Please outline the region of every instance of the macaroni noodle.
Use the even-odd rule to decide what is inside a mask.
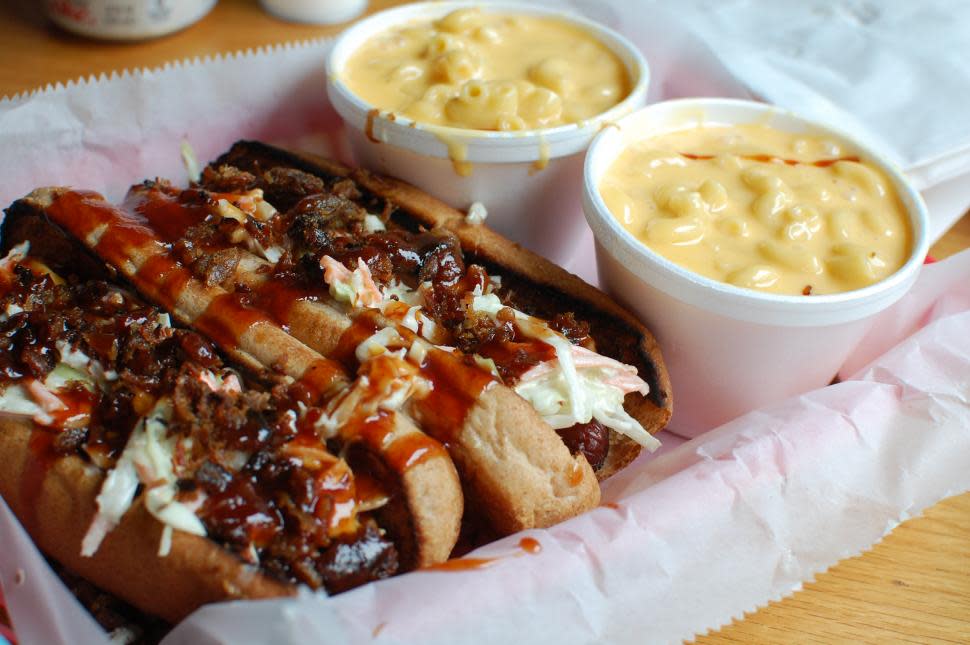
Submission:
[[[910,255],[912,234],[906,213],[892,186],[880,170],[843,151],[844,146],[826,139],[788,133],[760,125],[696,127],[632,144],[615,160],[601,182],[600,192],[610,211],[627,230],[655,251],[697,273],[742,287],[792,295],[835,293],[861,288],[888,276],[902,266]]]

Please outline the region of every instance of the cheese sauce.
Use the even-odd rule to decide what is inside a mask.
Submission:
[[[501,131],[536,129],[577,122],[598,115],[624,99],[630,91],[630,78],[622,61],[606,46],[582,28],[562,20],[537,16],[490,14],[473,8],[456,10],[435,21],[416,21],[387,31],[370,39],[351,56],[342,72],[342,78],[353,92],[375,107],[402,115],[419,122],[471,129]]]
[[[911,251],[911,228],[906,212],[890,180],[881,171],[831,139],[784,132],[762,125],[700,127],[671,133],[630,145],[611,165],[600,184],[600,192],[611,213],[639,240],[668,259],[701,275],[737,286],[788,295],[837,293],[865,287],[890,275],[905,263]]]

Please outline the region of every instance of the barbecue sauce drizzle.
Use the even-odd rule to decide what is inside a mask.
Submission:
[[[175,260],[170,251],[158,238],[181,234],[205,213],[202,209],[186,206],[159,191],[151,191],[152,200],[144,193],[138,200],[130,199],[125,203],[146,221],[142,223],[129,213],[106,204],[97,193],[71,191],[57,199],[49,210],[53,218],[77,237],[84,239],[104,225],[108,226],[93,250],[117,268],[133,254],[147,248],[156,251],[133,276],[134,285],[148,292],[150,298],[167,308],[173,307],[185,289],[194,279],[190,271]],[[233,292],[216,296],[192,325],[227,351],[237,350],[241,336],[257,324],[276,324],[262,311],[245,305],[250,293]],[[389,465],[399,474],[433,456],[442,454],[443,448],[435,441],[418,434],[398,439],[387,449]],[[310,366],[297,382],[313,401],[321,401],[342,371],[332,360],[323,358]],[[383,434],[374,429],[389,425],[388,419],[379,416],[374,419],[353,422],[352,428],[345,431],[348,436],[358,436],[376,450],[381,450]],[[285,305],[283,293],[306,299],[315,297],[289,284],[276,292],[276,282],[267,281],[260,290],[278,300],[269,312],[285,319],[292,305]],[[456,412],[455,402],[445,397],[433,395],[432,400],[450,412],[448,419],[452,420],[467,413],[467,406]],[[352,346],[343,358],[346,366],[355,360]],[[373,325],[365,315],[360,330]],[[155,230],[158,220],[164,220],[169,223]]]
[[[421,374],[431,385],[429,396],[414,400],[414,411],[418,420],[429,434],[447,445],[455,441],[455,433],[460,431],[469,412],[484,391],[498,382],[491,374],[442,350],[432,349],[419,366]],[[223,296],[209,306],[220,311],[207,312],[194,324],[224,347],[261,320],[243,305],[244,301],[269,314],[274,321],[288,331],[294,305],[300,301],[317,301],[322,297],[292,275],[276,273],[244,296]],[[201,195],[211,200],[216,194],[196,189],[181,192],[168,186],[151,185],[131,192],[125,202],[127,210],[133,211],[143,224],[140,230],[149,232],[149,237],[171,243],[183,237],[192,226],[202,223],[209,217],[208,210],[198,202]],[[480,354],[502,366],[504,377],[516,380],[535,364],[556,358],[554,349],[544,342],[516,337],[514,342],[489,342],[478,348]],[[354,351],[358,345],[386,324],[377,310],[366,310],[356,314],[350,327],[344,331],[330,355],[350,371],[355,371],[358,366]],[[596,468],[602,463],[605,455],[593,455],[580,450]],[[160,266],[145,278],[150,282],[153,275],[169,276],[169,266]],[[395,325],[400,334],[412,343],[415,335],[401,325]],[[192,273],[180,265],[179,280]],[[185,286],[167,278],[173,288]],[[464,275],[461,280],[473,279],[472,275]],[[165,292],[160,286],[155,292]]]
[[[88,389],[76,383],[58,389],[56,395],[65,407],[48,413],[52,419],[29,435],[27,456],[20,484],[25,500],[41,491],[48,473],[57,460],[76,451],[81,455],[100,448],[103,437],[94,424],[101,412],[98,406],[107,402],[111,395],[102,393],[100,388]],[[282,439],[286,445],[303,446],[327,456],[315,466],[303,460],[298,468],[313,475],[315,479],[310,497],[295,501],[324,523],[310,537],[322,548],[328,547],[336,536],[347,536],[339,539],[369,539],[357,519],[357,495],[354,478],[345,464],[327,452],[310,419],[303,419],[294,438],[288,439],[284,429]],[[286,526],[278,504],[281,495],[294,495],[286,479],[257,481],[244,473],[248,465],[232,476],[231,484],[222,490],[209,490],[200,516],[218,540],[219,527],[241,526],[250,543],[258,548],[266,547]],[[16,301],[29,297],[38,289],[43,298],[30,311],[29,329],[43,329],[44,322],[34,316],[76,311],[77,306],[84,307],[89,293],[103,293],[84,284],[67,282],[68,296],[57,295],[59,287],[47,276],[38,279],[36,275]],[[81,326],[75,327],[70,322],[54,336],[35,341],[46,347],[84,332],[84,339],[104,320],[117,315],[118,324],[125,325],[124,321],[143,322],[157,316],[157,310],[138,303],[119,292],[115,292],[121,299],[110,310],[98,309],[83,314]],[[399,472],[420,463],[436,450],[443,451],[441,445],[422,435],[417,440],[407,436],[392,444],[390,464]],[[391,413],[382,413],[357,422],[362,439],[372,445],[382,445],[393,422]],[[220,363],[212,351],[175,341],[164,352],[185,352],[187,361],[201,360],[208,367],[220,367]],[[59,445],[60,435],[68,427],[84,433],[87,438],[69,444],[69,448]],[[276,440],[270,430],[257,430],[257,450],[264,450]],[[24,509],[24,523],[35,529],[42,524],[33,505]],[[289,402],[274,393],[273,409],[279,414]],[[4,375],[9,384],[28,383],[34,377]],[[175,381],[165,381],[170,385],[154,393],[174,397]],[[5,296],[18,282],[4,279],[2,292]],[[379,486],[370,483],[371,495],[381,495]],[[157,342],[160,348],[175,336],[166,336]],[[247,423],[260,423],[260,412]],[[132,366],[119,360],[118,370]],[[238,547],[240,542],[229,540],[228,545]],[[123,381],[110,381],[125,389]],[[79,420],[86,420],[84,427],[78,426]],[[345,585],[338,576],[336,584]],[[65,321],[78,321],[68,316]],[[179,332],[196,337],[192,332]]]
[[[84,191],[70,191],[57,198],[47,210],[51,217],[77,238],[90,242],[93,236],[102,233],[92,248],[98,256],[125,274],[146,297],[170,311],[196,280],[191,272],[174,258],[168,245],[162,242],[157,231],[125,210],[109,205],[96,193]],[[215,297],[191,324],[210,338],[227,352],[238,351],[240,339],[254,326],[260,324],[276,325],[275,321],[263,312],[248,306],[243,293],[226,293]],[[341,376],[339,368],[321,360],[306,377],[306,386],[321,395]],[[183,224],[187,219],[173,215],[181,205],[171,201],[166,208],[146,208],[147,200],[143,200],[137,208],[155,214],[161,213]],[[131,258],[146,257],[136,270]],[[169,223],[167,231],[172,232],[176,227]]]
[[[430,395],[414,403],[423,427],[435,438],[447,444],[454,440],[454,434],[463,426],[465,418],[483,391],[496,383],[494,377],[475,366],[468,365],[438,349],[433,349],[419,366],[421,374],[432,386]],[[126,201],[127,206],[138,214],[158,237],[170,243],[184,236],[191,226],[202,223],[208,216],[205,209],[181,201],[157,187],[131,194]],[[279,324],[286,328],[290,324],[293,305],[299,301],[316,301],[323,297],[292,277],[285,276],[280,281],[276,273],[253,291],[236,297],[237,302],[248,301],[261,310],[265,311]],[[380,313],[375,310],[365,310],[354,315],[353,322],[342,334],[330,356],[353,373],[359,366],[355,353],[357,346],[382,327]],[[233,337],[218,325],[205,326],[196,322],[200,329],[222,345]],[[417,338],[409,330],[398,325],[398,331],[411,343]],[[227,316],[217,316],[218,321],[235,318],[227,312]],[[237,328],[231,331],[244,334],[244,329]],[[240,320],[245,320],[245,314],[238,311]]]

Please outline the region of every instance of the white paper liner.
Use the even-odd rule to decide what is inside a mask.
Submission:
[[[725,623],[793,591],[841,559],[863,552],[892,528],[943,497],[970,489],[970,282],[966,281],[934,302],[924,327],[851,380],[749,414],[650,461],[642,460],[605,484],[604,499],[618,508],[603,507],[545,531],[528,532],[543,545],[539,555],[524,552],[516,535],[475,551],[474,557],[497,558],[493,566],[466,572],[416,572],[330,598],[307,593],[296,600],[229,603],[204,607],[171,633],[165,643],[321,642],[444,643],[519,642],[541,643],[634,642],[676,642]],[[50,575],[14,521],[4,517],[0,524],[13,539],[26,582],[10,586],[10,557],[0,556],[0,568],[18,630],[27,638],[38,625],[25,610],[50,591],[34,586],[51,584]],[[917,288],[965,271],[970,251],[926,269]],[[68,596],[56,615],[68,634],[76,635],[73,615],[85,616]]]
[[[748,415],[682,446],[672,437],[659,459],[642,458],[604,485],[605,500],[615,503],[545,531],[530,532],[544,547],[537,556],[523,552],[515,536],[480,549],[474,556],[498,558],[492,567],[466,572],[408,574],[328,599],[308,593],[296,600],[208,605],[175,629],[165,642],[430,642],[674,642],[718,626],[786,594],[842,558],[861,552],[901,521],[943,497],[970,489],[970,382],[970,254],[966,254],[926,268],[911,297],[894,308],[900,324],[881,326],[885,337],[868,339],[855,362],[859,367],[915,329],[916,333],[854,379]],[[305,143],[340,153],[334,116],[323,96],[322,58],[327,43],[309,43],[74,84],[0,103],[0,201],[7,203],[43,183],[98,187],[111,198],[120,198],[128,184],[153,176],[184,177],[177,146],[188,137],[202,160],[211,159],[239,137]],[[29,643],[99,642],[98,629],[48,569],[6,506],[0,503],[0,576],[20,639]],[[687,31],[663,13],[625,27],[673,62],[654,80],[664,95],[741,92]],[[588,9],[616,11],[609,3],[584,2]],[[678,54],[691,62],[690,69],[677,67]]]
[[[212,159],[241,138],[287,143],[340,156],[337,118],[326,98],[323,62],[331,41],[312,41],[200,60],[176,62],[157,69],[114,74],[51,87],[44,91],[0,100],[0,170],[4,179],[0,186],[0,203],[6,205],[41,184],[95,187],[109,199],[121,199],[131,184],[155,176],[184,181],[185,175],[178,149],[184,139],[191,143],[201,161]]]

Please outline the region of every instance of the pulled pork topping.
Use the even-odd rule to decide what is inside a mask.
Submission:
[[[334,592],[394,574],[399,568],[397,551],[367,512],[358,512],[354,476],[346,462],[333,454],[306,415],[307,407],[294,403],[292,387],[281,381],[246,379],[225,365],[211,344],[193,331],[170,326],[168,315],[138,300],[126,290],[102,281],[65,281],[31,257],[18,257],[0,267],[0,410],[34,416],[54,434],[53,448],[60,454],[76,454],[110,472],[98,499],[99,513],[85,540],[85,551],[92,553],[141,490],[147,507],[166,527],[160,554],[166,554],[172,527],[206,535],[277,577]],[[339,440],[330,439],[330,449],[342,451]]]
[[[350,309],[377,309],[389,320],[411,330],[433,345],[461,351],[468,360],[502,380],[533,404],[546,420],[575,439],[566,442],[574,452],[582,452],[592,464],[604,463],[609,443],[600,440],[604,426],[626,434],[649,449],[657,444],[623,409],[624,396],[631,391],[646,393],[647,386],[630,368],[605,357],[594,361],[595,346],[588,325],[570,312],[552,313],[548,322],[527,315],[531,305],[483,265],[467,262],[456,235],[446,230],[407,230],[390,221],[396,206],[361,189],[349,178],[324,179],[293,168],[263,167],[256,160],[241,168],[225,165],[206,167],[200,181],[184,192],[162,183],[134,189],[142,209],[168,201],[179,206],[178,213],[164,220],[148,215],[153,226],[162,232],[174,221],[183,221],[179,232],[167,234],[181,258],[201,280],[230,282],[240,260],[230,250],[244,247],[268,261],[259,271],[273,272],[272,281],[305,298],[330,297]],[[272,217],[260,219],[255,205],[260,199],[271,203]],[[480,310],[480,297],[496,297],[503,307]],[[588,351],[578,363],[562,343]],[[256,307],[275,308],[276,299],[265,303],[253,302]],[[536,370],[543,364],[557,368]]]

